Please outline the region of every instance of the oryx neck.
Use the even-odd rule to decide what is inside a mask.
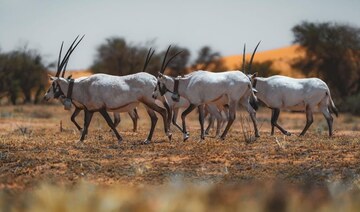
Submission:
[[[266,88],[264,88],[264,84],[266,80],[266,78],[261,77],[257,77],[253,79],[253,88],[257,90],[256,96],[261,99],[263,99],[263,93],[266,92]]]
[[[68,90],[67,93],[67,97],[66,95],[67,98],[72,99],[72,95],[74,83],[74,79],[70,79],[69,82]]]
[[[60,77],[59,82],[60,89],[64,96],[66,93],[66,98],[72,99],[72,95],[73,91],[74,83],[75,80],[73,79],[67,80],[63,78],[61,78]]]
[[[254,89],[255,88],[256,89],[257,84],[258,80],[259,79],[255,78],[254,77],[252,85]]]

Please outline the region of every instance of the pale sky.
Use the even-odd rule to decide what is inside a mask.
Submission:
[[[85,38],[74,52],[69,62],[68,69],[85,69],[91,65],[95,56],[97,47],[104,42],[106,38],[116,36],[125,38],[127,42],[140,43],[155,39],[156,49],[160,51],[166,48],[169,44],[177,44],[188,48],[192,52],[192,59],[197,55],[197,51],[204,45],[208,45],[225,56],[242,53],[243,44],[247,43],[248,53],[252,50],[258,41],[262,40],[259,51],[283,47],[291,44],[293,39],[291,27],[304,21],[317,22],[334,21],[360,27],[360,0],[218,0],[86,0],[0,0],[0,48],[2,52],[10,51],[27,43],[29,47],[38,49],[45,58],[46,63],[56,61],[61,42],[65,41],[66,48],[78,34],[86,34]]]

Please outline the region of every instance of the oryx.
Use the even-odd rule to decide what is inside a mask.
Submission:
[[[333,135],[332,125],[333,123],[333,119],[330,113],[331,112],[338,116],[338,111],[331,97],[329,88],[325,82],[318,78],[309,78],[297,79],[285,76],[276,75],[267,78],[257,77],[257,73],[247,76],[252,80],[253,86],[257,91],[256,96],[268,107],[272,109],[271,124],[272,127],[271,132],[272,136],[274,133],[274,127],[276,127],[284,134],[289,136],[291,133],[283,129],[277,122],[280,113],[280,109],[305,110],[307,119],[305,127],[299,135],[304,135],[312,123],[313,121],[313,112],[316,107],[322,112],[328,124],[329,136]]]
[[[44,99],[48,101],[51,99],[58,99],[64,104],[66,97],[65,95],[54,82],[53,82],[47,91],[44,96]],[[127,112],[132,120],[133,124],[133,132],[136,132],[137,128],[137,122],[139,118],[136,107],[132,110]],[[76,106],[74,103],[75,109],[71,116],[71,120],[79,131],[83,130],[82,129],[78,123],[76,121],[76,117],[84,108]],[[117,127],[121,121],[120,114],[116,112],[113,113],[114,119],[114,126]],[[88,77],[80,77],[76,79],[73,80],[77,81],[80,81]],[[71,74],[70,76],[66,78],[69,80],[71,79]],[[64,77],[64,75],[61,76]],[[63,74],[65,73],[64,71]]]
[[[159,94],[163,96],[165,92],[169,92],[173,93],[172,99],[177,100],[181,96],[188,100],[190,104],[188,108],[181,115],[183,127],[183,132],[184,140],[188,139],[189,135],[186,129],[185,117],[198,106],[199,112],[199,120],[201,128],[201,139],[204,139],[204,115],[203,106],[207,103],[214,103],[217,105],[229,104],[229,119],[226,128],[220,137],[224,140],[236,116],[236,109],[238,101],[246,108],[250,115],[254,126],[255,136],[259,138],[259,133],[257,128],[256,113],[254,109],[257,107],[256,102],[256,97],[253,92],[251,82],[247,76],[242,72],[237,70],[219,73],[215,73],[201,70],[193,72],[183,77],[174,78],[169,76],[164,75],[165,69],[170,60],[166,62],[166,57],[170,49],[170,45],[164,57],[163,64],[157,77],[158,83],[157,89],[155,89],[153,96],[155,99]],[[257,46],[253,52],[252,59],[256,51]]]
[[[154,110],[160,113],[163,118],[165,132],[170,140],[171,136],[168,129],[167,114],[166,109],[157,105],[152,97],[152,92],[157,82],[157,78],[145,72],[124,76],[115,76],[104,74],[95,74],[79,81],[73,80],[68,80],[64,77],[60,77],[60,72],[66,70],[64,67],[73,51],[80,42],[82,38],[74,45],[78,37],[77,37],[72,44],[63,58],[60,63],[62,44],[61,46],[57,71],[56,76],[50,78],[53,82],[65,95],[68,100],[70,100],[78,107],[84,108],[85,115],[84,120],[84,128],[80,140],[83,141],[88,132],[88,128],[94,112],[100,112],[107,122],[107,123],[114,132],[120,144],[122,137],[120,136],[107,112],[107,111],[116,112],[126,112],[132,110],[139,105],[140,102],[144,104],[147,111],[151,119],[151,128],[148,137],[144,142],[148,144],[151,140],[155,126],[157,121],[157,117]],[[151,53],[151,49],[150,49],[147,56],[143,70],[145,70],[154,52]]]

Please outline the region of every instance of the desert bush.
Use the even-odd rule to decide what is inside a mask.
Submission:
[[[358,93],[358,94],[347,97],[343,103],[341,104],[340,105],[341,110],[349,112],[353,114],[360,115],[360,93]]]

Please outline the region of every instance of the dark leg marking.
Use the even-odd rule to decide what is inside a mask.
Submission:
[[[288,136],[292,135],[291,134],[291,133],[282,128],[277,122],[278,118],[279,118],[280,110],[281,109],[275,108],[273,109],[272,110],[272,115],[271,122],[272,128],[271,135],[274,135],[274,126],[275,126],[284,134]]]
[[[189,135],[186,129],[186,124],[185,120],[186,116],[196,108],[196,105],[192,104],[190,104],[188,108],[184,111],[183,112],[181,115],[183,128],[184,140],[184,141],[188,139],[189,137]]]
[[[80,132],[82,129],[77,122],[76,123],[75,117],[80,113],[81,109],[77,108],[76,107],[71,117],[71,120],[75,125]]]
[[[305,134],[306,132],[310,126],[313,122],[313,117],[312,112],[309,106],[306,106],[306,125],[302,132],[301,132],[300,136],[306,135]]]
[[[85,136],[86,136],[88,132],[88,128],[90,124],[93,114],[93,112],[91,112],[85,109],[84,112],[85,112],[84,121],[84,130],[83,128],[82,134],[80,139],[81,143],[85,138]]]
[[[105,109],[103,109],[99,111],[104,118],[111,129],[112,129],[116,136],[118,140],[118,143],[121,143],[122,139],[123,140],[119,133],[117,132],[116,128],[109,115]]]

